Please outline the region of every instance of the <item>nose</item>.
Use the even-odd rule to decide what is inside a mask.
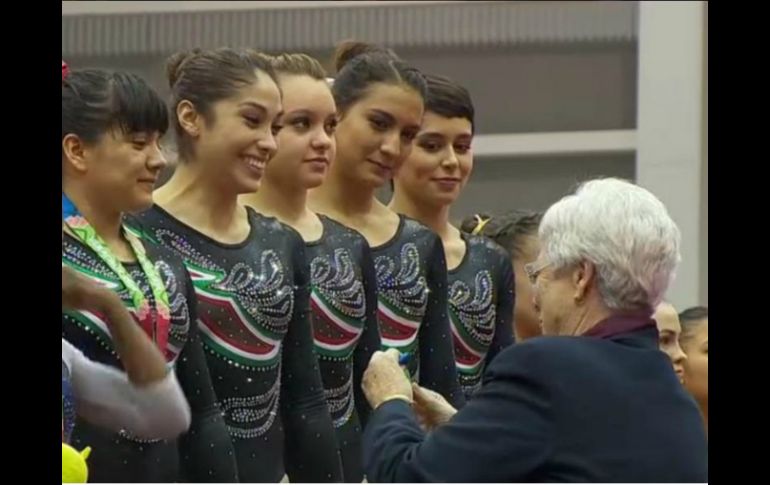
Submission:
[[[449,153],[444,157],[441,162],[442,167],[450,169],[456,168],[459,164],[459,160],[455,151],[450,145],[449,149]]]
[[[393,158],[398,158],[401,151],[401,147],[400,134],[394,131],[384,137],[380,148],[381,152]]]
[[[277,140],[275,135],[273,135],[272,130],[268,130],[266,134],[261,138],[257,142],[257,146],[260,151],[264,152],[268,159],[272,158],[278,149],[278,145]]]
[[[167,165],[167,161],[160,146],[156,144],[150,148],[151,152],[148,161],[148,168],[153,171],[161,170]]]
[[[674,358],[673,360],[675,364],[680,365],[684,365],[688,358],[687,356],[678,344],[678,342],[674,351]]]
[[[334,140],[334,134],[330,135],[323,129],[317,131],[318,132],[316,136],[312,139],[311,144],[312,148],[317,150],[322,151],[328,150],[331,146]]]

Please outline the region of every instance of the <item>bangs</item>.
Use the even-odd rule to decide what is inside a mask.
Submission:
[[[115,73],[111,83],[111,125],[121,129],[125,134],[136,133],[153,133],[158,132],[161,136],[165,134],[169,124],[167,107],[163,101],[145,81],[135,75],[120,73]]]

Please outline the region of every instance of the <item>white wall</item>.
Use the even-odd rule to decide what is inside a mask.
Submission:
[[[706,83],[704,33],[704,2],[669,2],[647,1],[640,4],[637,176],[638,183],[655,193],[666,205],[682,232],[682,260],[676,280],[670,289],[668,299],[679,308],[707,303],[708,288],[707,235],[707,121],[707,98],[704,94]]]

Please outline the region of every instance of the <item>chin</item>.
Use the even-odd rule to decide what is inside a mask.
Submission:
[[[237,195],[244,194],[248,194],[256,192],[261,188],[262,182],[261,178],[257,179],[252,178],[248,179],[243,179],[237,180],[231,186]]]
[[[326,179],[326,173],[321,174],[317,174],[309,176],[303,178],[302,185],[305,189],[310,190],[320,187]]]
[[[152,207],[153,203],[153,199],[151,194],[146,196],[138,197],[134,200],[132,202],[128,208],[123,211],[129,213],[137,213],[142,212]]]

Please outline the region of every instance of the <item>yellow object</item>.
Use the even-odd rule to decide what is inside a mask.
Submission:
[[[86,483],[88,478],[88,469],[86,461],[91,451],[91,447],[87,447],[81,452],[79,452],[69,445],[62,443],[62,483]]]

